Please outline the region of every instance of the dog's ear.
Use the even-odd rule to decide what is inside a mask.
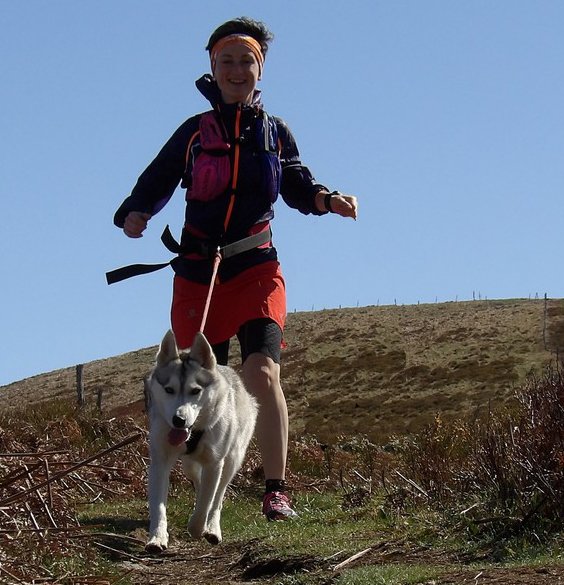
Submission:
[[[204,368],[210,370],[216,369],[217,361],[212,348],[206,338],[202,333],[198,332],[195,336],[190,352],[190,358],[196,361]]]
[[[179,353],[174,334],[172,330],[168,330],[163,339],[160,345],[159,350],[157,354],[157,366],[161,367],[165,365],[174,360],[179,359]]]

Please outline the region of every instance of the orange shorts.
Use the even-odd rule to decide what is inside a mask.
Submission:
[[[240,327],[245,323],[254,319],[269,318],[276,322],[283,332],[286,315],[286,300],[284,279],[278,261],[269,261],[250,268],[224,283],[214,284],[207,320],[203,332],[211,344],[221,343],[236,335]],[[194,336],[200,329],[209,286],[193,282],[177,275],[174,278],[171,317],[172,326],[179,347],[186,348],[191,346]]]

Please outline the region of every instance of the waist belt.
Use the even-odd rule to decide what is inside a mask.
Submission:
[[[167,224],[161,236],[161,240],[167,249],[172,252],[178,254],[198,253],[205,258],[212,259],[218,252],[222,260],[253,249],[269,242],[272,236],[270,228],[266,230],[223,246],[204,240],[194,238],[185,243],[180,244],[173,237]],[[156,264],[134,264],[122,267],[106,273],[106,280],[109,285],[132,277],[157,271],[170,265],[174,259],[167,262]]]

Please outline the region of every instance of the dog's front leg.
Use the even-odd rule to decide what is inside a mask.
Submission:
[[[168,495],[170,474],[176,459],[175,456],[151,453],[151,461],[149,469],[148,487],[149,503],[150,526],[149,531],[149,539],[145,547],[147,552],[156,553],[163,552],[168,546],[168,537],[166,508]]]
[[[195,509],[188,523],[188,530],[191,536],[195,538],[199,538],[203,536],[210,542],[214,544],[221,542],[221,533],[217,534],[211,534],[206,532],[208,518],[211,506],[216,494],[222,473],[223,467],[223,461],[207,463],[203,467],[201,477],[200,489],[196,493]]]
[[[219,544],[222,540],[222,535],[220,523],[221,512],[225,493],[229,483],[233,477],[240,464],[235,465],[232,458],[227,458],[224,463],[220,479],[218,483],[217,488],[209,509],[204,537],[212,544]]]

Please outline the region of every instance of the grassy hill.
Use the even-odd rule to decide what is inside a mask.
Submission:
[[[288,477],[300,516],[297,522],[267,523],[260,515],[262,472],[258,447],[253,443],[226,499],[222,521],[226,540],[218,548],[186,536],[185,523],[194,496],[177,469],[173,472],[169,509],[172,548],[158,558],[144,552],[147,535],[147,440],[143,416],[142,379],[152,366],[157,346],[86,364],[83,370],[87,401],[93,408],[76,408],[76,372],[74,366],[0,387],[0,583],[84,583],[138,585],[260,583],[264,585],[383,585],[479,583],[485,585],[530,585],[559,583],[564,579],[563,542],[562,369],[547,371],[564,345],[564,300],[504,300],[409,306],[368,307],[290,314],[283,358],[283,382],[288,399],[293,437],[289,451]],[[516,399],[515,391],[532,371],[540,376],[524,385],[518,406],[511,414],[496,411]],[[476,425],[472,420],[491,409],[495,413]],[[103,397],[101,414],[94,409],[99,390]],[[463,419],[467,424],[445,424],[446,419]],[[400,437],[387,446],[391,434]]]
[[[376,306],[295,313],[288,316],[282,362],[282,381],[288,401],[292,436],[315,435],[323,442],[333,442],[340,435],[365,434],[375,441],[385,442],[390,435],[417,431],[430,422],[439,411],[444,418],[474,416],[512,401],[513,391],[531,372],[539,372],[554,359],[558,348],[564,347],[564,300],[496,300],[402,306]],[[102,409],[117,414],[142,411],[143,378],[152,366],[157,346],[85,364],[83,374],[87,400],[95,404],[99,390],[103,392]],[[3,410],[55,397],[68,397],[69,401],[76,400],[76,369],[72,367],[40,375],[0,387],[1,406]],[[238,365],[236,343],[231,363]]]

